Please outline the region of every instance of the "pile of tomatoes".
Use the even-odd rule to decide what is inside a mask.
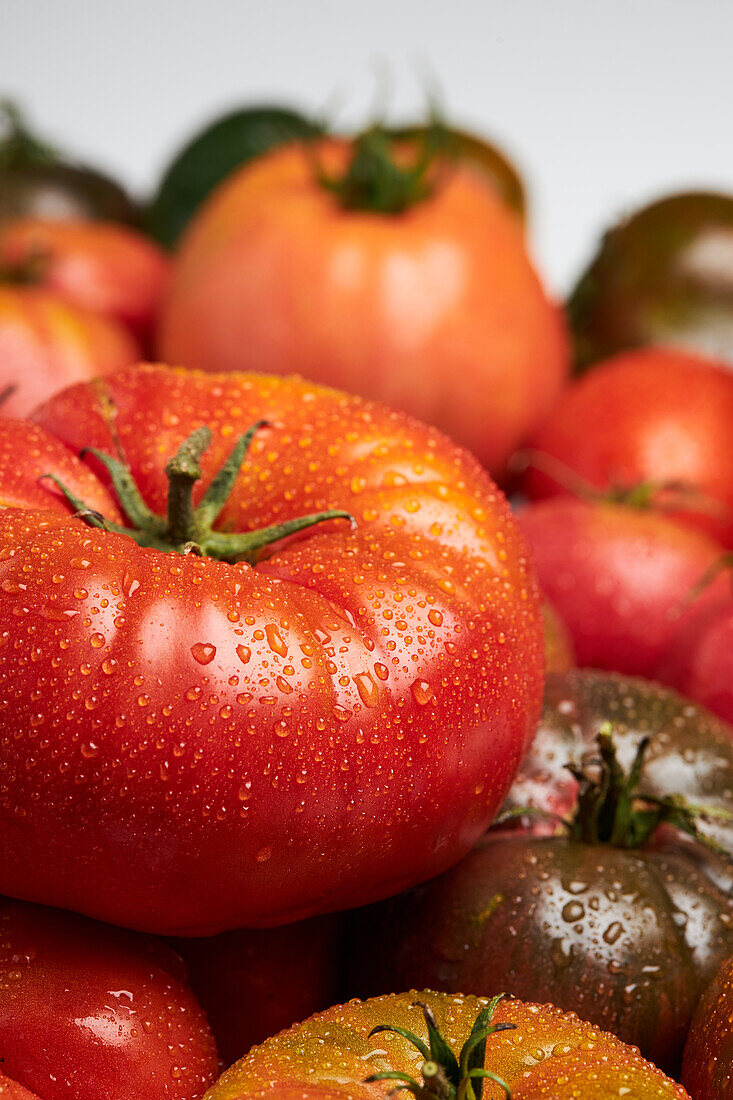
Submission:
[[[235,112],[200,133],[171,164],[153,201],[137,205],[114,181],[49,149],[8,106],[0,150],[0,1091],[9,1100],[333,1100],[408,1091],[421,1100],[604,1100],[724,1100],[733,1095],[733,257],[728,256],[733,197],[679,194],[640,211],[610,232],[564,308],[549,296],[528,253],[524,185],[501,151],[442,122],[336,137],[295,111],[269,105]]]

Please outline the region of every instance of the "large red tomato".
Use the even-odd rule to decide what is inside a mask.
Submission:
[[[638,1051],[572,1014],[565,1015],[553,1007],[501,999],[496,1003],[470,996],[414,992],[388,995],[335,1007],[267,1041],[222,1075],[203,1100],[239,1100],[276,1097],[280,1100],[366,1100],[386,1096],[397,1087],[408,1087],[415,1097],[462,1097],[471,1084],[474,1096],[488,1100],[574,1100],[686,1100],[687,1092],[642,1058]]]
[[[33,460],[18,463],[18,450],[0,448],[0,486],[13,482],[15,507],[0,513],[0,613],[2,728],[0,735],[0,889],[142,929],[185,934],[281,923],[381,897],[448,867],[475,843],[507,792],[538,715],[543,677],[542,624],[535,582],[520,535],[504,499],[474,459],[435,431],[389,410],[331,390],[265,376],[207,375],[150,365],[65,391],[38,412]],[[48,510],[38,511],[38,467],[68,484],[69,453],[57,472],[58,439],[74,453],[90,446],[89,469],[114,472],[134,538],[96,526],[117,512],[76,488],[66,508],[49,481]],[[290,520],[331,509],[336,517],[284,541]]]
[[[213,1039],[203,1013],[186,982],[185,969],[179,957],[158,941],[99,924],[77,916],[2,898],[0,902],[0,1047],[2,1054],[0,1096],[12,1098],[31,1096],[46,1100],[196,1100],[217,1073],[217,1058]]]
[[[160,331],[160,352],[165,360],[207,370],[266,370],[286,375],[292,372],[380,400],[437,425],[476,453],[495,475],[502,473],[509,454],[542,422],[565,377],[568,357],[566,335],[560,312],[548,300],[527,255],[521,222],[483,175],[466,164],[444,165],[438,176],[416,181],[409,202],[402,193],[398,168],[385,169],[386,149],[365,144],[374,133],[354,143],[332,141],[285,147],[262,157],[228,178],[194,218],[178,256]],[[317,161],[325,175],[345,174],[336,194],[318,176]]]
[[[644,481],[674,490],[674,495],[668,493],[666,504],[680,500],[681,508],[675,514],[680,521],[704,529],[728,545],[733,545],[733,377],[726,365],[678,351],[652,348],[623,353],[599,364],[565,390],[544,427],[533,441],[533,449],[600,489],[636,486]],[[533,470],[526,479],[531,496],[544,496],[568,491],[545,471]]]
[[[608,669],[654,678],[671,643],[700,609],[687,606],[690,594],[703,575],[720,557],[723,548],[705,533],[687,528],[653,510],[607,501],[558,497],[529,504],[517,516],[531,549],[541,586],[570,634],[578,665]],[[720,578],[700,598],[700,607],[716,602],[725,586]]]
[[[138,347],[132,336],[114,321],[82,308],[71,305],[54,294],[40,288],[7,286],[0,283],[0,391],[9,394],[3,399],[2,412],[15,416],[25,416],[39,403],[66,386],[131,365],[139,359]]]
[[[23,218],[0,224],[0,270],[16,271],[33,284],[54,292],[60,299],[116,320],[147,345],[150,341],[160,302],[167,280],[169,261],[160,248],[135,230],[116,224],[93,221],[62,221],[38,218]]]

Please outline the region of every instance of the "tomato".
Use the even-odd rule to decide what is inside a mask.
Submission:
[[[559,1100],[568,1096],[580,1100],[609,1100],[626,1094],[634,1100],[685,1100],[687,1093],[619,1039],[549,1005],[542,1006],[503,999],[495,1005],[477,997],[414,991],[387,995],[335,1007],[268,1040],[222,1075],[218,1082],[206,1093],[205,1100],[238,1100],[275,1095],[283,1100],[383,1096],[407,1078],[415,1095],[445,1095],[447,1100],[456,1096],[456,1083],[466,1083],[455,1060],[463,1047],[465,1066],[479,1071],[483,1065],[510,1087],[512,1100]],[[485,1100],[505,1098],[506,1090],[492,1079],[472,1077],[475,1094]],[[464,1048],[480,1015],[490,1032],[470,1062]],[[435,1087],[421,1094],[421,1079]],[[381,1081],[366,1081],[377,1074]]]
[[[658,678],[704,706],[727,721],[733,723],[733,597],[728,576],[726,588],[714,599],[698,599],[691,603],[691,610],[684,625],[676,634],[657,671]],[[707,578],[704,574],[700,579],[703,584],[702,595],[707,595]]]
[[[100,452],[124,457],[121,496],[139,541],[71,515],[13,508],[0,513],[0,697],[4,703],[0,751],[0,889],[12,895],[61,905],[127,926],[170,934],[206,934],[243,926],[268,926],[366,902],[441,871],[470,849],[505,797],[539,713],[543,676],[542,625],[537,590],[522,539],[503,497],[472,457],[433,430],[379,406],[301,382],[256,375],[209,375],[149,365],[64,391],[34,415],[50,435],[78,454],[108,483]],[[305,515],[309,530],[285,541],[280,525]],[[84,494],[71,492],[71,508],[100,524]],[[37,510],[37,457],[26,472],[30,507]],[[0,466],[0,485],[19,474],[17,453]],[[238,459],[220,473],[236,444]]]
[[[543,835],[532,819],[516,829],[492,829],[466,859],[438,879],[355,916],[350,936],[354,993],[372,992],[391,983],[403,988],[419,981],[450,992],[500,988],[525,999],[548,1000],[612,1031],[670,1072],[676,1071],[697,999],[733,946],[733,878],[728,861],[667,825],[655,828],[647,798],[680,798],[730,813],[733,808],[733,731],[662,687],[585,671],[548,677],[546,707],[536,740],[512,790],[508,807],[559,814],[573,823],[563,834]],[[623,776],[609,778],[609,795],[598,790],[595,765],[580,787],[566,766],[593,748],[593,737],[610,724],[622,769],[630,770],[641,739],[650,738],[639,787],[643,794],[628,807],[618,789]],[[733,826],[727,821],[695,825],[685,818],[684,824],[702,831],[733,853]],[[660,821],[683,821],[671,811],[659,814]]]
[[[705,533],[685,528],[655,510],[604,501],[557,497],[526,506],[517,516],[530,546],[542,588],[570,634],[577,664],[654,678],[676,636],[699,611],[686,605],[691,592],[707,569],[719,559],[723,548]],[[701,597],[701,606],[717,601],[724,586],[721,579]]]
[[[132,365],[140,356],[134,339],[113,321],[70,305],[45,290],[28,287],[13,287],[0,284],[0,393],[10,392],[1,405],[3,413],[23,417],[37,404],[65,386]]]
[[[733,254],[731,231],[733,227],[733,195],[689,192],[669,195],[642,208],[607,231],[593,260],[580,279],[568,301],[568,312],[575,338],[577,359],[581,368],[625,348],[650,344],[679,347],[733,361],[733,345],[731,341]]]
[[[632,486],[645,482],[674,490],[666,495],[667,506],[678,500],[681,506],[673,513],[678,521],[703,529],[728,545],[733,545],[733,435],[729,429],[733,419],[733,375],[717,362],[666,349],[644,349],[619,355],[599,365],[565,390],[548,420],[533,442],[533,448],[544,458],[543,471],[531,470],[526,483],[531,496],[545,496],[569,491],[546,472],[547,458],[601,490]]]
[[[682,1071],[682,1079],[694,1100],[730,1100],[733,1095],[733,1031],[730,1026],[733,1013],[733,955],[724,962],[710,985],[699,1002],[685,1047]]]
[[[78,163],[35,137],[17,107],[5,99],[0,106],[0,217],[3,221],[19,217],[52,217],[56,219],[100,219],[129,223],[137,221],[140,212],[120,184],[95,169]]]
[[[42,1100],[155,1100],[195,1100],[215,1077],[218,1065],[213,1038],[203,1013],[190,990],[181,959],[158,941],[108,927],[78,916],[3,898],[0,902],[0,1042],[4,1077],[0,1077],[0,1096],[17,1097],[35,1096]]]
[[[566,335],[560,313],[548,300],[527,255],[522,224],[485,176],[466,164],[433,165],[433,174],[412,173],[390,161],[388,136],[372,130],[356,142],[330,141],[280,148],[229,177],[194,218],[177,257],[160,327],[160,353],[165,360],[207,370],[266,369],[277,374],[293,373],[381,400],[435,424],[473,451],[496,476],[503,473],[508,456],[543,420],[563,381],[567,367]]]
[[[211,1024],[222,1060],[226,1066],[244,1055],[251,1047],[294,1023],[330,1006],[340,997],[343,948],[340,917],[333,914],[271,929],[235,930],[213,937],[178,939],[173,943],[188,965],[193,988]]]
[[[25,218],[12,221],[0,226],[0,270],[23,273],[26,281],[50,290],[63,300],[115,320],[129,329],[137,339],[149,344],[167,279],[168,260],[159,248],[135,230],[109,223],[87,221],[55,221],[38,218]]]
[[[542,607],[545,630],[545,656],[546,670],[556,672],[565,671],[573,667],[575,663],[574,653],[572,643],[567,630],[557,613],[549,602],[545,600]]]

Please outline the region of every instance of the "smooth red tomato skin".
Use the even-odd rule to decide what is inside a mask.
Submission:
[[[404,1072],[419,1080],[423,1057],[402,1038],[386,1033],[370,1037],[371,1028],[385,1024],[402,1027],[426,1039],[426,1027],[416,1000],[429,1005],[448,1044],[457,1051],[466,1040],[480,1009],[488,1003],[475,997],[414,990],[408,993],[391,994],[331,1008],[263,1043],[225,1073],[206,1094],[204,1100],[242,1100],[249,1097],[330,1100],[340,1097],[384,1097],[396,1082],[365,1083],[366,1075],[388,1069]],[[487,1040],[485,1065],[510,1084],[513,1099],[524,1100],[611,1100],[625,1095],[640,1100],[689,1100],[684,1089],[643,1059],[637,1050],[571,1014],[563,1014],[553,1007],[506,1000],[498,1003],[492,1021],[515,1024],[514,1030],[497,1032]],[[504,1100],[505,1090],[485,1079],[482,1094],[485,1100]]]
[[[658,671],[659,678],[729,722],[733,724],[733,600],[729,595],[697,609],[686,626],[677,635]]]
[[[674,518],[706,531],[728,546],[733,545],[733,398],[733,376],[727,367],[711,360],[669,349],[643,349],[620,354],[600,363],[564,391],[546,423],[532,442],[532,449],[558,461],[599,489],[615,486],[634,486],[641,482],[672,483],[697,491],[703,499],[697,508],[692,496]],[[544,473],[533,469],[527,476],[526,487],[533,498],[566,493],[566,489]]]
[[[528,505],[517,517],[530,547],[542,590],[554,606],[570,634],[578,665],[619,671],[653,679],[674,638],[696,612],[684,605],[692,590],[708,568],[719,559],[723,548],[706,534],[683,527],[660,513],[615,504],[583,501],[570,497],[558,497]],[[720,579],[700,598],[704,604],[718,598],[724,584]]]
[[[733,955],[723,964],[699,1002],[685,1047],[681,1078],[694,1100],[731,1100],[733,1096],[733,1030],[730,1025],[733,1012]]]
[[[254,568],[139,548],[124,537],[90,529],[70,516],[10,509],[0,514],[0,621],[3,716],[0,756],[7,784],[0,801],[0,888],[10,894],[76,909],[127,926],[173,934],[207,934],[234,927],[275,925],[372,900],[444,869],[468,850],[488,824],[509,788],[539,712],[543,675],[542,623],[536,586],[520,534],[504,500],[474,460],[431,428],[337,392],[265,376],[213,376],[149,366],[67,391],[38,412],[37,420],[70,447],[121,447],[152,508],[165,510],[165,463],[192,430],[207,422],[215,438],[202,463],[206,484],[245,428],[265,415],[274,426],[259,433],[221,521],[223,527],[246,530],[327,507],[344,507],[355,515],[356,529],[341,520],[312,531]]]
[[[398,216],[346,210],[314,179],[313,160],[297,145],[268,154],[229,178],[195,218],[178,254],[161,320],[159,350],[165,360],[207,370],[263,370],[285,375],[292,373],[383,401],[434,424],[474,452],[495,476],[502,474],[509,455],[541,422],[563,383],[568,365],[567,335],[560,311],[548,301],[528,257],[521,222],[490,185],[465,166],[453,166],[432,197]],[[314,151],[329,169],[344,168],[350,146],[330,141]]]
[[[113,319],[129,330],[148,347],[168,277],[169,259],[157,245],[133,229],[112,223],[85,221],[57,221],[39,218],[23,218],[10,221],[0,227],[0,265],[11,269],[29,263],[34,264],[38,273],[38,284],[69,303]]]
[[[43,1100],[135,1100],[196,1100],[217,1072],[216,1050],[206,1019],[185,980],[185,969],[179,957],[158,941],[95,923],[71,914],[4,899],[0,903],[0,1038],[4,1072]]]
[[[25,416],[37,405],[64,387],[132,365],[139,359],[139,349],[133,337],[114,321],[69,304],[50,292],[32,287],[12,287],[0,285],[0,391],[11,385],[14,390],[1,406],[4,414],[18,417]]]
[[[327,1008],[341,998],[343,961],[342,922],[340,915],[329,915],[271,929],[235,930],[214,937],[178,939],[173,943],[188,965],[191,983],[212,1027],[223,1064],[228,1066],[247,1053],[250,1048],[298,1021]]]

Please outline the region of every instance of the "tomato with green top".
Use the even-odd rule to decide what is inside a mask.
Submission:
[[[513,1000],[414,991],[387,995],[331,1008],[263,1043],[222,1075],[204,1100],[245,1100],[249,1098],[288,1100],[339,1100],[387,1096],[396,1087],[412,1093],[416,1100],[551,1100],[615,1100],[622,1095],[637,1100],[687,1100],[685,1090],[640,1056],[638,1051],[596,1027],[550,1005],[541,1006]]]
[[[35,413],[36,426],[1,426],[0,493],[12,486],[14,504],[0,513],[0,691],[0,891],[74,909],[123,925],[169,934],[208,934],[236,927],[277,925],[375,900],[444,869],[471,849],[505,797],[536,723],[543,680],[543,633],[537,588],[524,544],[505,500],[475,459],[435,431],[386,408],[310,384],[259,375],[212,375],[148,365],[67,390]],[[32,432],[34,448],[23,450],[22,431]]]
[[[505,809],[514,815],[504,826],[491,829],[464,861],[434,880],[353,916],[349,938],[352,976],[349,991],[361,995],[421,981],[449,992],[478,992],[493,983],[526,1000],[550,1001],[614,1032],[668,1072],[676,1073],[697,1000],[723,960],[733,951],[733,816],[733,729],[660,686],[590,671],[548,676],[545,712]]]

